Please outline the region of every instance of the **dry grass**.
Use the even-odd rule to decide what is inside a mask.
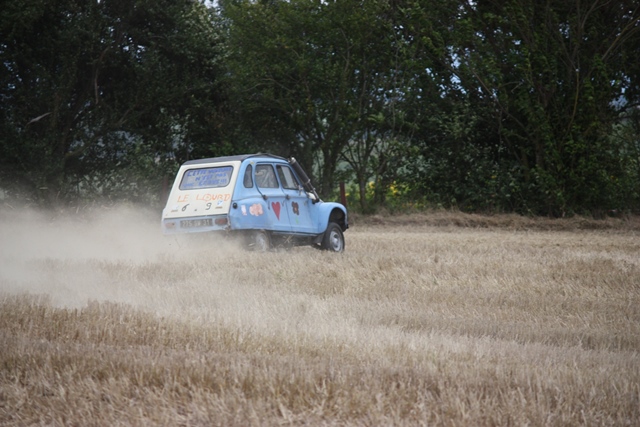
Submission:
[[[263,254],[243,252],[232,244],[209,239],[179,240],[161,238],[157,218],[150,223],[138,212],[117,210],[96,218],[79,221],[46,219],[36,214],[0,217],[0,425],[603,425],[640,425],[640,234],[634,218],[600,228],[510,217],[480,217],[441,213],[419,217],[358,219],[347,233],[347,252],[340,256],[304,248]]]

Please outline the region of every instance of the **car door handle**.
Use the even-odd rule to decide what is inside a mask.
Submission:
[[[284,197],[288,200],[291,198],[289,194],[288,194]]]

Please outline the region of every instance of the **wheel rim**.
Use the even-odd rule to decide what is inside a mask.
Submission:
[[[341,252],[343,248],[343,242],[342,238],[340,234],[337,230],[332,230],[330,234],[329,239],[330,249],[335,252]]]
[[[269,248],[269,240],[267,235],[263,232],[257,232],[254,237],[254,242],[256,251],[264,252],[268,250]]]

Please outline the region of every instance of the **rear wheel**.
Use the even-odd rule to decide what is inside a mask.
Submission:
[[[328,226],[323,237],[321,245],[321,249],[339,253],[344,251],[345,246],[345,242],[343,233],[341,228],[338,224],[331,222]]]
[[[251,233],[249,240],[249,248],[255,251],[260,252],[265,252],[269,250],[271,246],[270,238],[267,232],[263,230],[258,230]]]

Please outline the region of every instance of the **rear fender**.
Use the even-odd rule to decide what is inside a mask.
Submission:
[[[273,227],[273,222],[269,214],[269,208],[266,201],[262,198],[256,197],[253,197],[233,202],[229,215],[230,219],[230,230],[254,230],[259,229],[271,230]]]

